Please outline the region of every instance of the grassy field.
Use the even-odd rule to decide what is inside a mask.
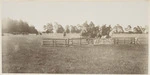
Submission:
[[[39,36],[33,35],[23,35],[25,36],[19,35],[3,36],[2,39],[2,72],[5,73],[84,73],[82,74],[88,73],[113,74],[111,73],[122,74],[144,74],[148,73],[148,46],[146,45],[108,45],[92,46],[86,45],[88,46],[62,47],[45,47],[41,46],[41,42],[42,38],[46,37],[61,38],[63,37],[62,34],[53,34],[49,35],[37,35]],[[78,34],[75,34],[71,35],[67,35],[67,37],[79,37],[79,35]],[[134,34],[136,35],[129,35],[127,36],[132,36],[147,37],[147,35],[138,35]],[[114,35],[117,36],[121,36],[121,34],[119,35]]]

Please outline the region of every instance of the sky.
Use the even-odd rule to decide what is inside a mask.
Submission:
[[[115,26],[113,25],[119,24],[123,26],[123,27],[127,27],[127,25],[136,26],[138,25],[143,26],[148,25],[148,3],[147,1],[143,1],[121,2],[107,2],[109,1],[105,2],[43,2],[28,1],[24,2],[3,2],[2,5],[2,19],[10,18],[13,19],[18,20],[22,20],[28,22],[29,25],[34,25],[37,30],[41,31],[43,30],[43,26],[47,24],[47,23],[51,23],[53,24],[56,22],[64,26],[67,25],[73,25],[82,24],[86,21],[88,21],[89,24],[91,20],[96,25],[101,25],[105,24]]]

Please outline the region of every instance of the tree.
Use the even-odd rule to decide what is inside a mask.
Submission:
[[[95,26],[93,22],[91,21],[89,25],[89,29],[88,27],[90,33],[96,32],[95,31]]]
[[[56,22],[55,23],[54,28],[54,32],[59,33],[63,33],[65,31],[63,27],[61,26],[63,25],[61,25]]]
[[[79,33],[80,31],[77,26],[74,26],[75,32],[75,33]]]
[[[107,34],[107,29],[106,24],[102,26],[102,36],[108,35]]]
[[[111,37],[109,35],[112,29],[111,25],[110,25],[106,28],[106,32],[109,37]]]
[[[22,32],[27,33],[29,33],[29,26],[27,22],[20,21],[22,22],[22,26],[21,24],[22,28]]]
[[[89,26],[91,29],[95,27],[95,24],[91,21],[89,25]]]
[[[30,26],[29,29],[29,33],[33,33],[38,34],[38,32],[35,28],[34,26]]]
[[[117,33],[123,33],[124,31],[122,26],[118,24],[117,25],[113,27],[114,32]]]
[[[134,27],[133,30],[134,33],[138,33],[138,31],[137,27]]]
[[[88,28],[89,26],[86,20],[83,24],[83,28],[84,27]]]
[[[78,30],[77,29],[77,33],[80,33],[82,29],[82,26],[80,24],[76,24],[78,25],[76,26]]]
[[[70,33],[69,25],[66,25],[65,30],[66,33]]]
[[[103,24],[100,28],[100,26],[96,26],[96,30],[95,28],[97,36],[98,37],[106,36],[106,38],[109,38],[110,37],[110,33],[112,30],[112,29],[111,25],[107,26],[106,25],[105,23],[104,26]]]
[[[88,30],[89,30],[89,26],[86,20],[82,25],[81,36],[87,37],[89,35]]]
[[[145,33],[145,28],[144,28],[141,26],[139,26],[141,32],[144,33]]]
[[[75,26],[71,25],[70,26],[70,31],[71,33],[75,33],[76,31]]]
[[[142,33],[142,31],[140,27],[139,26],[135,27],[137,28],[137,33]]]
[[[97,32],[95,31],[97,31],[94,23],[91,21],[89,25],[88,31],[89,35],[91,38],[95,38],[97,34]]]
[[[132,33],[132,28],[129,24],[126,29],[125,27],[125,30],[130,33]]]
[[[26,34],[30,33],[31,29],[34,29],[34,31],[38,31],[34,28],[36,27],[32,27],[30,28],[29,24],[26,22],[21,20],[17,21],[19,20],[8,19],[10,18],[6,19],[3,19],[2,22],[2,32],[5,33],[20,34],[18,33]]]
[[[138,26],[137,26],[133,28],[133,32],[136,33],[140,33],[138,34],[144,33],[145,27],[143,30],[142,27]]]
[[[144,33],[148,33],[148,28],[149,28],[146,24],[145,26],[144,29],[145,27]]]
[[[48,24],[44,25],[44,30],[46,30],[46,33],[53,33],[53,27],[52,23],[46,23]]]
[[[89,30],[89,26],[87,22],[88,21],[85,21],[82,26],[83,26],[82,29],[83,30],[84,29],[87,33]]]

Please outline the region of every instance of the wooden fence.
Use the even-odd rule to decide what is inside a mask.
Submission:
[[[115,37],[114,39],[113,37],[114,43],[115,44],[135,44],[136,42],[135,37]]]
[[[113,37],[114,43],[115,44],[148,44],[148,38],[143,38],[129,37],[115,37],[114,39]]]
[[[98,40],[98,39],[93,38],[58,38],[60,39],[56,38],[58,39],[54,38],[43,38],[42,43],[42,45],[47,46],[54,46],[52,47],[56,46],[54,47],[58,46],[56,47],[61,46],[76,46],[87,45],[92,44],[90,45],[95,45],[95,42],[93,41]],[[142,38],[138,38],[138,39],[134,37],[114,37],[116,38],[112,38],[110,39],[114,42],[109,44],[148,44],[145,42],[149,40],[148,39]],[[107,39],[99,39],[101,41],[98,42],[102,41],[103,43],[97,43],[97,45],[104,44],[105,44],[105,41],[106,43]]]
[[[60,38],[59,39],[53,38],[43,38],[41,43],[43,44],[41,45],[48,46],[71,46],[84,45],[93,44],[93,40],[95,39],[89,38],[62,38],[64,39]]]

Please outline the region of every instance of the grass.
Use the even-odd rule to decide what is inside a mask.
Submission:
[[[15,35],[17,36],[3,36],[2,39],[2,72],[5,73],[72,73],[70,74],[79,73],[83,74],[88,73],[93,73],[98,74],[96,73],[103,74],[114,74],[112,73],[119,74],[147,74],[148,72],[148,46],[146,45],[110,45],[90,46],[85,46],[65,47],[45,47],[41,46],[41,39],[44,37],[52,37],[54,38],[57,36],[53,35],[41,35],[43,36],[37,35],[39,36],[33,35],[23,35],[25,36],[19,35]],[[63,37],[60,33],[57,37],[60,36],[59,38]],[[71,35],[66,36],[71,38]],[[73,34],[76,35],[78,34]]]

